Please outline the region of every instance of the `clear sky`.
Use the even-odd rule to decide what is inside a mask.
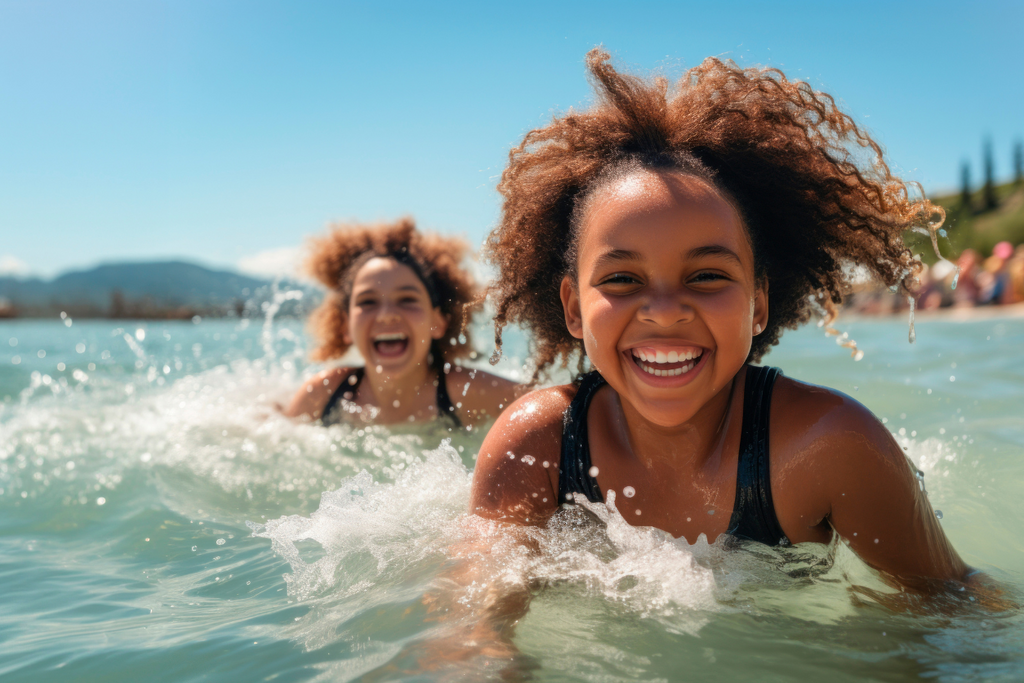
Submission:
[[[1024,135],[1024,2],[652,2],[489,2],[455,3],[203,1],[0,0],[0,270],[48,275],[105,261],[183,258],[214,266],[268,268],[287,260],[307,235],[321,231],[332,220],[369,220],[413,214],[424,227],[463,234],[478,244],[496,220],[500,203],[494,188],[509,149],[526,131],[591,98],[582,63],[588,49],[603,43],[621,67],[676,75],[710,55],[732,58],[741,65],[769,64],[830,92],[883,143],[894,166],[932,192],[958,187],[960,162],[969,159],[977,182],[984,138],[994,142],[997,176],[1009,177],[1011,144]]]

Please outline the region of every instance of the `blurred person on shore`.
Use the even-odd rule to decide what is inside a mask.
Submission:
[[[976,305],[979,299],[979,289],[977,281],[980,271],[979,266],[980,258],[977,252],[969,248],[962,252],[956,263],[960,273],[957,287],[953,292],[953,301],[955,307],[972,307]]]

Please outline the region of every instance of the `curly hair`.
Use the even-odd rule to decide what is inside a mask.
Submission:
[[[880,281],[910,294],[919,265],[902,239],[909,228],[936,232],[945,215],[923,197],[919,186],[892,175],[879,145],[838,108],[833,98],[772,68],[745,68],[710,57],[688,72],[672,87],[664,77],[650,79],[616,72],[607,53],[598,47],[587,54],[587,66],[598,97],[594,106],[582,112],[571,111],[534,130],[511,152],[497,189],[504,198],[500,222],[487,239],[484,252],[500,273],[487,292],[496,305],[495,338],[500,354],[502,329],[510,323],[528,328],[534,339],[535,381],[559,359],[563,368],[578,352],[580,372],[584,363],[584,347],[566,328],[559,291],[563,276],[575,277],[580,218],[595,190],[614,178],[640,169],[667,170],[704,178],[735,202],[752,243],[757,279],[769,282],[769,319],[765,330],[754,339],[747,362],[758,362],[783,333],[807,321],[813,311],[824,309],[829,323],[848,289],[851,266],[861,265]]]
[[[403,218],[393,223],[373,224],[342,224],[333,226],[326,236],[311,239],[309,246],[310,255],[305,265],[306,271],[330,290],[324,300],[310,317],[310,328],[319,345],[310,353],[313,360],[326,360],[342,356],[349,348],[344,339],[353,281],[361,266],[374,257],[389,257],[411,268],[423,283],[434,307],[439,308],[448,321],[444,336],[430,345],[433,365],[440,370],[444,363],[472,354],[472,348],[467,327],[472,305],[478,298],[477,286],[472,276],[461,264],[469,251],[468,244],[460,238],[418,232],[412,218]]]

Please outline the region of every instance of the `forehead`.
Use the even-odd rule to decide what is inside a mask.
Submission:
[[[387,291],[414,288],[419,292],[426,293],[426,289],[422,282],[412,269],[408,266],[388,257],[374,257],[361,266],[353,279],[353,293],[366,290]]]
[[[698,247],[713,245],[723,246],[752,261],[753,257],[747,232],[736,209],[724,195],[705,180],[672,172],[640,171],[614,181],[598,191],[584,217],[580,248],[581,260],[607,250],[618,249],[663,255],[684,253]]]

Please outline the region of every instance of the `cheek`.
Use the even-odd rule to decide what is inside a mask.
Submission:
[[[581,297],[581,313],[583,325],[584,341],[588,356],[593,357],[604,349],[614,350],[625,323],[632,317],[633,312],[626,300],[607,297],[595,292],[589,292]]]
[[[702,303],[702,316],[720,349],[731,349],[744,357],[749,350],[751,323],[753,312],[753,299],[738,288],[733,291],[722,292],[714,296],[707,297]]]

